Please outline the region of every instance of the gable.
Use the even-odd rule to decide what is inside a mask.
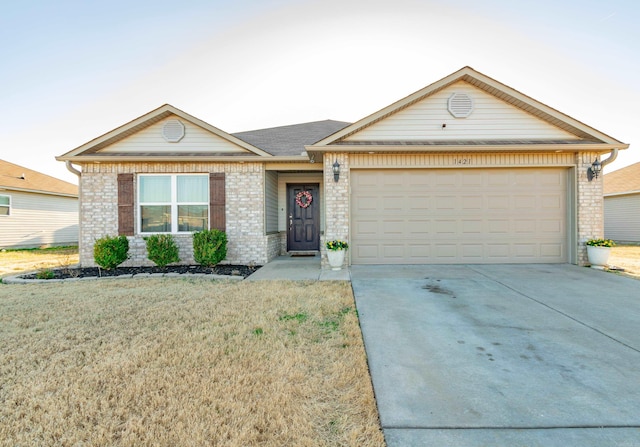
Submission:
[[[343,142],[439,141],[478,140],[579,140],[577,136],[555,126],[464,81],[460,80],[380,120],[345,138]],[[466,95],[472,100],[471,113],[466,117],[455,117],[449,110],[448,103],[453,94]]]
[[[197,159],[224,157],[231,156],[253,158],[258,156],[271,157],[268,153],[170,105],[166,104],[117,128],[61,156],[56,157],[57,160],[71,162],[114,160],[131,161],[152,157],[156,160],[183,159],[190,157]],[[165,128],[170,122],[174,125]]]
[[[199,126],[174,115],[171,115],[139,131],[95,152],[97,154],[107,154],[111,155],[122,154],[139,154],[143,153],[149,155],[206,153],[211,154],[235,154],[252,155],[248,150]],[[184,136],[177,141],[168,141],[165,137],[165,124],[170,126],[178,121],[184,128]]]
[[[324,139],[306,147],[308,152],[313,155],[336,150],[352,152],[373,151],[411,152],[512,150],[555,151],[572,151],[581,150],[601,153],[615,149],[625,149],[629,146],[595,129],[469,67],[464,67],[456,72],[368,116]],[[449,99],[454,92],[462,95],[462,111],[455,108],[449,113]],[[474,107],[470,113],[465,113],[464,104],[469,105],[465,93],[470,97]]]

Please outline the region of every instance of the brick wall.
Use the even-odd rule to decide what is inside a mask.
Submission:
[[[576,155],[577,177],[577,246],[578,250],[577,265],[584,265],[588,263],[585,243],[588,239],[604,237],[603,182],[603,175],[589,182],[587,176],[587,171],[595,159],[594,153],[579,153]]]
[[[263,264],[270,260],[268,237],[264,233],[264,166],[259,163],[103,163],[83,165],[80,183],[81,187],[80,248],[80,261],[83,266],[95,266],[93,255],[94,241],[106,235],[114,236],[118,234],[117,209],[117,173],[193,173],[226,172],[226,228],[228,244],[226,263],[239,264]],[[129,237],[130,259],[122,266],[153,265],[147,258],[145,241],[140,235]],[[174,235],[180,251],[181,264],[193,264],[192,236],[188,234]],[[137,207],[134,207],[134,220],[137,226]]]
[[[326,252],[325,241],[330,240],[339,239],[349,242],[349,213],[350,209],[349,196],[350,187],[349,186],[349,154],[334,154],[328,153],[324,155],[324,188],[325,210],[326,214],[325,221],[325,230],[324,237],[321,237],[322,268],[329,268]],[[340,176],[338,182],[335,182],[332,170],[333,163],[337,160],[340,165]],[[348,263],[348,251],[344,261]]]

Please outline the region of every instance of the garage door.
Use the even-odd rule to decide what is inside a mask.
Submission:
[[[352,170],[351,213],[351,263],[356,264],[407,264],[504,263],[567,263],[567,170],[560,168],[523,168],[512,169]]]

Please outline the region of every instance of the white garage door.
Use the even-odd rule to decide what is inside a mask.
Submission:
[[[356,264],[421,264],[490,263],[567,263],[567,170],[560,168],[521,168],[509,169],[352,170],[351,213],[351,263]]]

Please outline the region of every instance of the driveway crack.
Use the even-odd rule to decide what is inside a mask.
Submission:
[[[573,321],[600,334],[609,339],[617,343],[638,353],[640,353],[640,349],[634,347],[606,333],[601,330],[578,319],[560,310],[524,293],[519,290],[504,283],[494,277],[490,276],[487,274],[468,265],[469,269],[497,283],[521,296],[526,298],[539,304]]]

